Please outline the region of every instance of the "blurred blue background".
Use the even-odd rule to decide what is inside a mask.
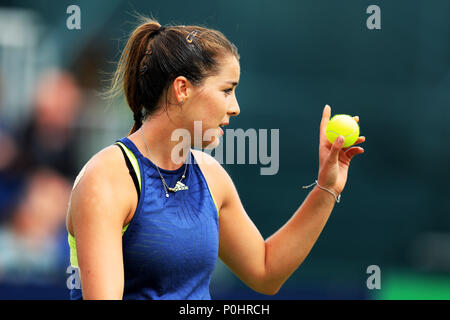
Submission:
[[[217,299],[450,299],[450,127],[450,1],[419,1],[310,0],[304,1],[151,1],[49,1],[1,0],[0,8],[0,299],[69,299],[66,283],[69,258],[64,223],[67,203],[74,177],[92,155],[127,134],[132,125],[132,116],[123,100],[110,104],[98,95],[107,85],[128,35],[135,24],[134,12],[155,17],[162,24],[197,24],[221,30],[238,47],[241,57],[241,78],[237,93],[242,114],[231,122],[230,128],[280,129],[280,168],[275,176],[260,175],[261,165],[224,165],[234,181],[247,212],[265,239],[281,227],[301,204],[308,192],[300,188],[314,181],[318,170],[318,133],[321,114],[325,104],[331,105],[333,114],[342,113],[360,116],[361,135],[366,135],[365,153],[352,161],[347,185],[319,239],[306,260],[275,296],[262,296],[248,288],[219,260],[211,284],[211,296]],[[81,10],[81,30],[69,30],[66,25],[68,5],[77,4]],[[381,8],[381,30],[368,30],[366,8],[374,4]],[[377,264],[381,271],[381,289],[368,290],[366,268]]]

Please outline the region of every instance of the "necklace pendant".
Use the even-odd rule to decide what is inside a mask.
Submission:
[[[184,185],[181,181],[178,181],[175,186],[176,187],[170,188],[169,186],[168,190],[172,192],[175,192],[183,190],[188,190],[188,186]]]

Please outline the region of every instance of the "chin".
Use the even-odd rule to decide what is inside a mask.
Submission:
[[[203,149],[210,150],[214,149],[219,146],[220,142],[220,140],[219,136],[214,136],[208,141],[203,141]]]

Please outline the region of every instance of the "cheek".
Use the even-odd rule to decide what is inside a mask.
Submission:
[[[212,112],[217,116],[221,118],[223,118],[227,111],[227,107],[229,102],[228,96],[226,96],[223,92],[216,95],[214,101],[212,102],[213,108]]]
[[[204,122],[216,125],[218,120],[220,122],[225,115],[227,111],[227,106],[228,100],[225,96],[225,94],[217,93],[219,94],[212,94],[204,98],[202,102],[201,112],[199,109],[199,113],[201,113],[201,117]]]

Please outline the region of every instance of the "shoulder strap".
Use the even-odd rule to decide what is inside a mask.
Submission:
[[[130,160],[130,155],[125,150],[126,146],[123,146],[123,144],[119,142],[114,143],[120,148],[122,152],[127,166],[129,170],[129,172],[133,180],[138,196],[138,202],[139,200],[141,191],[140,178],[140,174],[139,177],[136,171],[138,170],[140,172],[137,160],[135,164],[137,166],[136,170]],[[133,154],[134,160],[136,160],[136,159]]]

